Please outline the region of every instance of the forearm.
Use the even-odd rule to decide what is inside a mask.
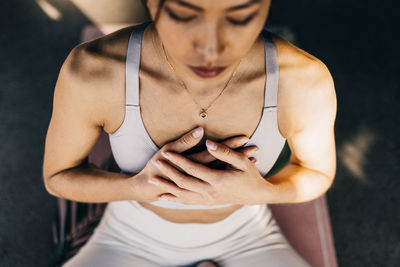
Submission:
[[[134,175],[122,173],[109,172],[98,168],[89,162],[78,167],[63,171],[52,177],[47,179],[46,184],[47,191],[51,194],[58,197],[79,202],[94,203],[128,200],[133,200],[135,195],[132,186],[130,186],[128,178],[132,178]]]
[[[321,173],[301,166],[293,163],[289,163],[284,168],[274,175],[266,178],[266,186],[262,189],[263,193],[260,195],[264,196],[265,203],[299,203],[313,200],[324,194],[328,190],[331,185],[331,180],[325,175]]]

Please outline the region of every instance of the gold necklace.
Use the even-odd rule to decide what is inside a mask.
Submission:
[[[204,119],[208,116],[207,111],[216,100],[223,92],[229,83],[236,72],[239,65],[240,65],[241,61],[241,58],[240,60],[234,71],[231,75],[228,81],[217,97],[216,97],[206,109],[201,107],[198,103],[194,98],[187,88],[183,81],[178,76],[175,71],[173,67],[170,63],[165,52],[165,50],[163,44],[161,43],[163,51],[165,57],[167,62],[173,71],[174,73],[179,79],[181,83],[185,89],[189,94],[194,102],[199,106],[201,110],[199,114],[200,117]]]

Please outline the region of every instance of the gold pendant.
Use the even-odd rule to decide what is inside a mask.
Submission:
[[[199,114],[202,119],[203,117],[203,119],[207,117],[207,114],[204,110]]]

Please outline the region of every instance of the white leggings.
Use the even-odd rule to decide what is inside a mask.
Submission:
[[[209,258],[222,267],[264,266],[295,267],[311,267],[293,248],[281,232],[267,205],[245,205],[224,219],[215,223],[204,224],[200,223],[176,223],[168,221],[142,206],[136,201],[109,202],[99,224],[87,242],[63,267],[154,267],[159,266],[168,267],[187,266]]]

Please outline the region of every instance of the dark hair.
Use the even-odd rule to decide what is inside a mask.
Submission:
[[[158,19],[160,15],[160,12],[165,2],[165,0],[159,0],[157,11],[154,21],[155,24],[157,24]],[[142,3],[144,7],[147,11],[149,17],[151,18],[150,12],[149,11],[147,7],[147,0],[141,0]]]

